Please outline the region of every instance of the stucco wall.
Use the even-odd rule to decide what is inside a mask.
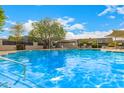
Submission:
[[[31,46],[27,45],[26,47],[25,45],[26,50],[30,50],[39,49],[43,49],[43,46]]]
[[[1,51],[6,50],[16,50],[16,46],[14,45],[0,45],[0,49]],[[39,49],[43,49],[43,46],[35,46],[27,45],[25,46],[26,50],[28,50]]]
[[[26,45],[25,48],[26,50],[30,50],[39,49],[43,49],[43,46],[38,46],[38,43],[37,42],[33,42],[33,45]]]
[[[117,39],[113,38],[112,37],[113,41],[118,40],[124,40],[124,38],[120,38],[116,37],[116,38]]]
[[[63,48],[77,48],[78,47],[76,43],[62,43]]]
[[[7,51],[16,50],[16,45],[2,45],[2,40],[0,40],[0,49],[1,51],[6,50]],[[37,42],[33,42],[33,45],[26,45],[25,48],[27,50],[40,49],[44,48],[42,47],[44,46],[38,46],[38,43]]]
[[[16,45],[0,45],[0,50],[16,50]]]

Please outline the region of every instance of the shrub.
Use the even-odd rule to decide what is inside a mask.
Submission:
[[[109,43],[108,46],[109,47],[115,47],[115,44],[117,47],[118,43],[114,41],[114,42]]]
[[[17,44],[16,46],[16,50],[24,50],[25,49],[25,45],[23,44]]]
[[[98,46],[96,42],[95,44],[92,44],[92,48],[101,48],[102,46],[103,45],[99,45],[98,43]]]
[[[89,41],[87,40],[81,40],[79,44],[81,46],[86,45],[84,44],[89,45]]]

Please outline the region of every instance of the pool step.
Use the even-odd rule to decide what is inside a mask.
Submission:
[[[1,56],[0,55],[0,59],[10,62],[18,64],[22,66],[23,68],[22,72],[23,76],[23,78],[25,78],[26,70],[26,65],[15,60]]]
[[[38,85],[37,84],[30,80],[26,78],[24,81],[23,76],[21,76],[17,74],[10,72],[10,73],[19,77],[23,79],[20,80],[29,84],[33,84],[31,85],[35,88],[38,88],[43,87]]]
[[[8,82],[1,83],[0,81],[0,88],[11,88],[8,86]]]
[[[0,73],[0,75],[6,77],[5,81],[6,79],[10,79],[8,80],[9,82],[7,84],[10,82],[11,82],[11,85],[9,86],[14,87],[20,87],[17,85],[21,84],[20,88],[21,87],[24,86],[28,88],[37,87],[38,87],[36,84],[29,80],[25,79],[26,77],[26,65],[17,61],[16,61],[12,59],[7,58],[2,56],[0,56],[0,59],[14,63],[18,64],[23,66],[23,74],[20,75],[22,76],[9,72]],[[0,82],[3,86],[5,84],[1,83],[4,81],[2,81]],[[3,79],[2,77],[1,79]],[[5,75],[5,73],[6,73],[6,74]],[[12,82],[13,82],[13,83],[12,84]]]
[[[6,73],[0,73],[0,76],[5,77],[3,78],[7,78],[5,80],[1,82],[1,86],[0,87],[8,87],[17,88],[17,87],[20,88],[24,87],[27,88],[36,88],[40,86],[38,86],[32,82],[26,79],[24,81],[21,76],[18,76],[12,73],[11,73],[4,74]],[[7,81],[6,82],[6,80],[7,80]],[[4,83],[5,83],[5,84],[4,85]],[[10,83],[11,83],[11,84],[10,85]],[[7,86],[5,86],[5,85],[6,85]]]

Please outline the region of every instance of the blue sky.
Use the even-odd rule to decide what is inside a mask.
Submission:
[[[32,22],[37,21],[43,18],[48,17],[55,19],[62,23],[65,29],[68,31],[67,38],[71,38],[92,37],[99,37],[107,34],[111,32],[112,29],[124,29],[124,21],[123,23],[124,17],[124,6],[101,6],[95,5],[97,6],[90,5],[86,5],[78,6],[80,5],[74,6],[43,6],[35,5],[37,6],[32,6],[26,5],[28,6],[21,5],[18,5],[14,6],[2,6],[3,10],[4,8],[5,13],[8,18],[6,21],[6,26],[5,24],[4,28],[6,31],[0,34],[1,37],[7,37],[9,34],[10,26],[14,24],[15,22],[22,23],[24,24],[25,32],[26,35],[32,29],[31,24]]]

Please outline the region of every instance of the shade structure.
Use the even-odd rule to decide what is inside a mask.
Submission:
[[[111,34],[106,36],[107,37],[112,37],[110,38],[114,37],[119,38],[124,38],[124,30],[113,30],[113,32]]]

